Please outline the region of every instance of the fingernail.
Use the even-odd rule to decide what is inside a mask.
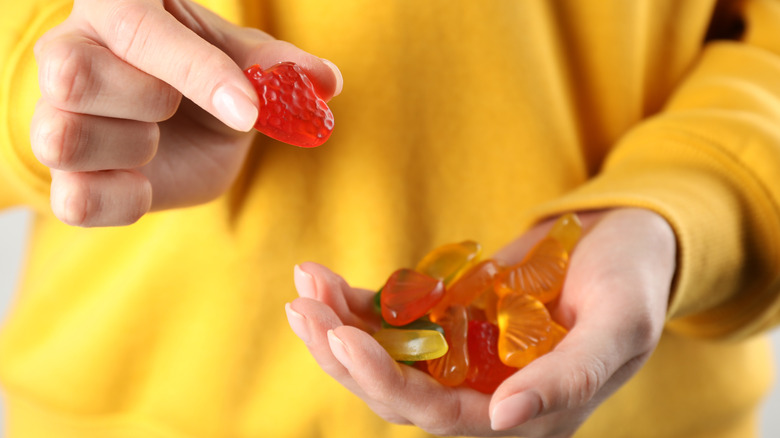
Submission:
[[[509,429],[515,427],[528,421],[538,415],[541,407],[541,403],[539,397],[524,391],[523,393],[513,395],[497,403],[491,412],[491,428],[496,431]]]
[[[330,347],[332,352],[337,359],[343,366],[349,370],[352,366],[352,359],[350,354],[349,349],[345,343],[337,336],[335,334],[333,330],[329,330],[327,334],[329,342]]]
[[[332,62],[326,59],[321,58],[322,62],[332,70],[336,78],[336,87],[333,96],[334,97],[340,94],[343,88],[343,77],[341,73],[339,68]]]
[[[306,344],[309,344],[310,340],[310,334],[308,324],[306,317],[292,309],[290,303],[286,303],[285,308],[289,324],[294,333]]]
[[[316,285],[313,276],[309,273],[303,270],[299,265],[295,265],[294,270],[294,281],[296,289],[301,297],[316,299],[317,292],[316,289]]]
[[[258,109],[247,95],[233,86],[229,85],[224,85],[217,90],[213,97],[213,105],[218,114],[220,119],[226,124],[232,128],[240,131],[247,132],[253,128],[258,116]]]

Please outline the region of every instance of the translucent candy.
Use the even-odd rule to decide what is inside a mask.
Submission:
[[[550,237],[545,237],[533,247],[522,261],[508,268],[498,277],[496,290],[500,297],[512,292],[531,295],[545,303],[553,301],[562,291],[569,260],[569,253],[559,241]]]
[[[426,315],[430,309],[442,299],[444,292],[444,286],[442,281],[410,269],[399,269],[392,274],[382,289],[380,299],[382,316],[386,322],[394,326],[402,326],[410,323]]]
[[[464,242],[447,244],[438,247],[424,256],[416,266],[415,270],[441,280],[447,285],[451,284],[460,274],[475,264],[481,253],[481,247],[478,243],[471,241],[462,241]]]
[[[548,233],[548,236],[557,240],[563,245],[567,252],[571,253],[571,252],[581,237],[582,227],[580,220],[574,213],[568,213],[561,216],[555,223],[552,228]]]
[[[529,295],[512,293],[501,298],[498,303],[498,323],[500,331],[498,339],[498,355],[504,364],[517,368],[522,368],[537,358],[551,351],[563,337],[566,333],[565,329],[554,322],[543,303]]]
[[[565,214],[558,219],[546,236],[533,247],[522,261],[510,267],[499,276],[496,288],[498,295],[502,296],[512,291],[530,294],[544,303],[548,303],[556,299],[562,290],[568,266],[570,254],[580,237],[581,233],[581,224],[576,216],[572,214]]]
[[[492,290],[495,279],[501,268],[498,262],[492,259],[488,259],[478,263],[469,269],[458,278],[452,285],[448,287],[443,298],[431,311],[431,315],[441,315],[445,311],[447,307],[454,304],[468,306],[487,291]]]
[[[446,354],[448,350],[448,346],[444,336],[439,331],[433,330],[410,330],[391,328],[379,329],[373,336],[377,341],[390,355],[394,360],[401,361],[421,361],[435,359]]]
[[[499,330],[497,326],[487,321],[468,321],[468,351],[470,364],[465,383],[470,387],[478,391],[489,394],[493,393],[500,384],[518,370],[504,364],[498,357],[497,349]]]
[[[428,361],[428,372],[440,383],[447,386],[458,386],[465,380],[468,370],[469,361],[467,339],[468,323],[466,306],[454,305],[447,308],[442,315],[435,317],[431,316],[434,322],[443,328],[446,341],[449,347],[448,352],[442,357]]]

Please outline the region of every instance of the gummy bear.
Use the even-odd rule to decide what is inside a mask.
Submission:
[[[380,299],[382,316],[386,322],[394,326],[403,326],[426,315],[430,309],[442,299],[445,289],[442,281],[410,269],[399,269],[390,276],[382,289]]]
[[[290,62],[282,62],[264,70],[258,65],[253,65],[243,72],[252,83],[260,99],[259,113],[255,125],[256,129],[274,139],[301,147],[315,147],[324,143],[331,135],[334,125],[334,117],[324,100],[318,96],[310,80],[299,66]]]
[[[517,370],[502,363],[498,356],[498,340],[499,330],[497,326],[487,321],[469,321],[467,341],[470,364],[466,379],[466,384],[476,390],[488,394],[493,393],[497,387]]]
[[[409,330],[393,328],[379,329],[373,336],[377,341],[390,355],[394,360],[401,361],[421,361],[433,359],[443,356],[448,350],[448,346],[444,336],[439,331],[433,330]]]

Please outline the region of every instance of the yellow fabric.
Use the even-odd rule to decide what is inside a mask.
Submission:
[[[37,211],[23,279],[11,313],[0,331],[0,378],[9,403],[7,438],[68,437],[422,437],[418,429],[386,424],[322,372],[287,326],[282,306],[293,298],[292,265],[307,260],[323,262],[358,286],[377,288],[393,269],[409,265],[437,244],[473,238],[494,252],[540,218],[560,211],[627,205],[647,207],[667,217],[678,235],[680,262],[665,335],[650,362],[585,424],[577,437],[754,437],[755,409],[773,378],[768,346],[760,334],[779,321],[780,205],[780,8],[775,0],[718,1],[718,25],[708,35],[727,35],[738,16],[746,29],[738,40],[703,42],[717,3],[713,0],[425,1],[215,0],[203,3],[238,23],[257,26],[337,64],[345,76],[345,91],[331,103],[337,126],[328,144],[308,151],[259,138],[238,181],[225,196],[203,206],[148,215],[131,227],[80,230],[62,225],[48,211],[48,172],[32,157],[26,132],[38,94],[32,44],[42,32],[67,16],[70,3],[33,0],[3,4],[0,63],[0,206],[29,205]]]

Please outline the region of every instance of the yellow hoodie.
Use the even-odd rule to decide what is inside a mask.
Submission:
[[[294,298],[292,265],[307,260],[323,262],[355,285],[376,288],[395,267],[408,266],[437,244],[474,238],[492,253],[545,215],[570,210],[629,205],[657,210],[673,225],[679,241],[679,267],[664,337],[648,364],[585,422],[577,437],[748,437],[755,432],[755,411],[773,376],[767,344],[760,334],[780,321],[780,5],[773,0],[568,0],[389,0],[211,0],[202,3],[235,22],[258,27],[336,63],[345,75],[345,91],[332,102],[337,127],[327,145],[308,151],[259,138],[235,186],[220,198],[203,206],[151,214],[128,228],[80,229],[63,225],[48,212],[48,173],[30,153],[28,129],[38,92],[32,46],[37,38],[69,14],[69,1],[3,1],[0,40],[0,207],[25,204],[36,211],[22,282],[11,313],[0,331],[0,380],[8,401],[7,438],[65,438],[422,437],[416,428],[386,424],[320,370],[287,325],[283,305]]]

